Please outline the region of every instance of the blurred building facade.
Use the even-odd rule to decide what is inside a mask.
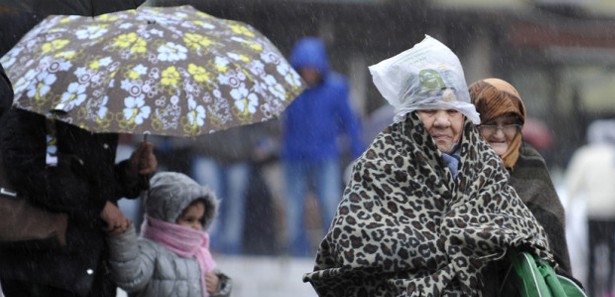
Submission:
[[[276,43],[287,54],[296,38],[308,35],[321,36],[330,48],[334,68],[348,75],[352,85],[355,108],[366,115],[385,103],[373,86],[367,67],[409,48],[428,34],[437,38],[452,48],[459,56],[465,69],[468,83],[483,77],[494,76],[508,80],[517,86],[528,106],[529,116],[542,120],[554,133],[553,147],[543,151],[550,166],[565,167],[573,151],[585,142],[585,129],[592,119],[615,116],[615,69],[615,2],[607,0],[513,0],[501,1],[479,0],[320,0],[212,0],[206,1],[148,0],[155,5],[189,4],[218,17],[240,20],[253,25]]]
[[[351,81],[354,107],[365,116],[385,103],[373,86],[367,67],[409,48],[428,34],[440,39],[457,53],[464,66],[468,83],[480,78],[491,76],[500,77],[516,85],[527,104],[529,116],[542,120],[554,132],[553,146],[543,152],[551,166],[565,166],[572,152],[585,142],[585,128],[594,118],[615,117],[615,99],[611,97],[615,90],[615,26],[615,2],[607,0],[339,0],[146,0],[146,5],[169,5],[189,4],[213,16],[242,21],[252,25],[272,40],[287,55],[295,41],[302,36],[319,36],[325,40],[330,51],[333,68],[347,75]],[[115,10],[123,6],[139,4],[144,1],[99,0],[0,0],[0,24],[1,54],[5,53],[31,26],[48,14],[70,13],[93,14]]]

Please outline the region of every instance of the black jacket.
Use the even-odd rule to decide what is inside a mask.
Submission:
[[[511,172],[510,183],[538,221],[544,228],[548,236],[550,245],[554,253],[555,259],[559,265],[558,271],[572,278],[572,273],[565,231],[565,211],[552,182],[549,171],[543,158],[536,150],[526,143],[523,143],[519,158]]]
[[[62,250],[37,252],[18,250],[0,253],[0,276],[5,279],[23,280],[56,286],[84,295],[94,286],[95,271],[103,271],[101,264],[104,260],[105,252],[103,225],[100,214],[107,200],[115,202],[122,197],[137,197],[141,189],[145,189],[146,184],[137,177],[130,177],[127,172],[127,161],[115,165],[115,157],[118,140],[118,134],[95,134],[63,122],[56,121],[58,146],[59,166],[51,167],[46,165],[46,131],[45,118],[37,114],[13,108],[9,112],[1,133],[2,151],[9,178],[19,194],[29,198],[33,203],[51,210],[69,213],[69,224],[67,234],[67,247]]]
[[[14,95],[13,95],[11,83],[6,74],[4,69],[0,63],[0,119],[5,112],[9,109],[12,104]]]

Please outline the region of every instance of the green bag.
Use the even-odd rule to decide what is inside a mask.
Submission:
[[[535,258],[532,254],[525,252],[513,252],[510,257],[512,267],[514,271],[512,277],[521,297],[588,297],[583,289],[572,280],[564,276],[557,274],[547,261],[543,259]]]

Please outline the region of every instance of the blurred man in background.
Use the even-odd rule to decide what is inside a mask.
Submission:
[[[339,74],[331,71],[324,43],[318,38],[308,37],[298,41],[295,45],[290,60],[292,65],[307,83],[308,87],[288,108],[283,116],[283,130],[281,154],[286,182],[287,216],[286,224],[289,239],[288,252],[293,256],[311,256],[310,243],[307,238],[304,225],[304,207],[306,195],[313,185],[319,204],[323,227],[328,228],[338,203],[341,198],[342,180],[340,159],[341,151],[338,141],[340,135],[346,135],[349,141],[352,160],[358,157],[364,149],[361,133],[360,121],[351,108],[349,100],[349,88],[346,78]]]
[[[613,289],[615,270],[615,162],[615,120],[599,120],[592,123],[588,129],[588,144],[578,149],[573,156],[567,169],[566,178],[567,192],[569,196],[569,204],[576,199],[584,199],[586,208],[588,239],[588,273],[585,285],[588,290],[589,296],[615,296]],[[608,262],[598,258],[597,247],[605,244],[608,248]],[[606,278],[597,276],[596,272],[601,263],[607,263],[608,270]]]

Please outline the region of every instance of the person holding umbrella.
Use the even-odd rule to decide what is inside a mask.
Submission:
[[[51,15],[34,27],[8,52],[0,59],[13,83],[15,98],[8,125],[2,127],[2,140],[7,143],[4,155],[15,186],[46,207],[69,214],[68,246],[63,250],[5,255],[7,259],[2,261],[1,277],[12,282],[5,288],[13,292],[8,297],[36,295],[46,292],[52,296],[115,296],[114,285],[110,284],[105,267],[106,253],[104,242],[105,232],[118,233],[125,231],[129,222],[114,204],[121,197],[135,197],[147,187],[147,176],[156,170],[157,164],[151,144],[143,144],[125,161],[114,165],[118,134],[149,134],[191,137],[276,117],[304,89],[299,75],[290,67],[276,47],[264,36],[247,24],[213,17],[188,6],[171,7],[147,7],[111,13],[98,17],[86,17],[70,15]],[[46,34],[52,31],[53,39]]]
[[[9,178],[20,196],[30,197],[31,202],[48,209],[68,214],[67,246],[51,250],[17,250],[0,254],[0,276],[5,296],[10,297],[39,296],[110,296],[116,296],[116,286],[109,278],[106,266],[107,250],[104,240],[106,233],[117,234],[124,233],[131,223],[117,207],[117,200],[123,197],[136,197],[148,187],[148,176],[157,169],[157,161],[150,143],[142,143],[129,158],[115,165],[115,157],[119,134],[95,134],[65,122],[57,121],[48,126],[45,116],[15,108],[9,111],[0,136],[2,151]],[[47,157],[48,149],[47,138],[53,134],[57,142],[57,164]]]

